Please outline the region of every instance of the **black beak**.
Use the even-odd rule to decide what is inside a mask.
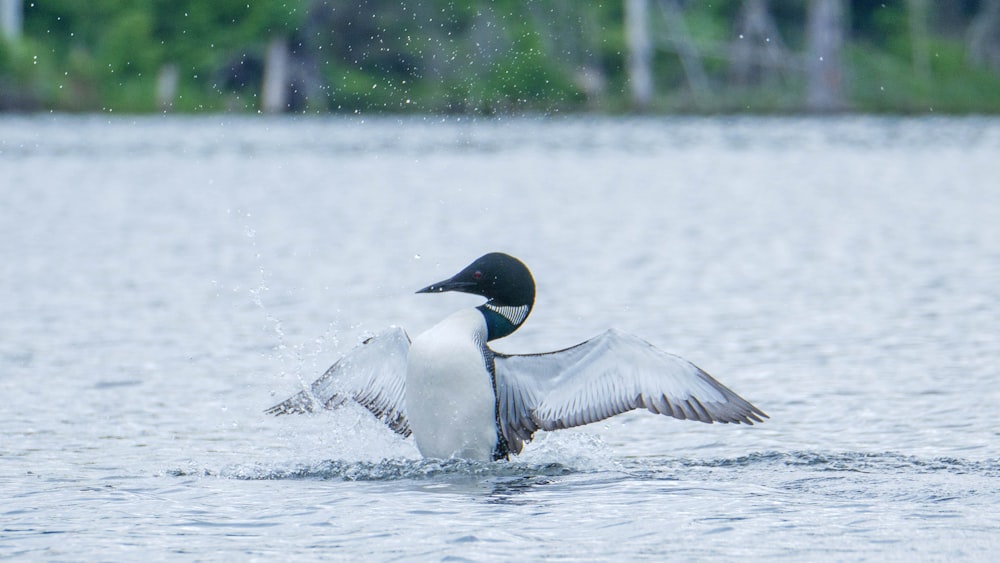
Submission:
[[[454,278],[435,283],[419,290],[415,293],[438,293],[450,291],[467,291],[477,285],[475,282],[463,281],[455,281]]]

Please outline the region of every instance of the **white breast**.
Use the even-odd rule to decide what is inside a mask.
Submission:
[[[417,446],[423,456],[431,458],[459,458],[489,461],[496,446],[497,434],[495,423],[495,397],[492,381],[483,359],[480,342],[486,342],[486,325],[482,314],[473,308],[456,312],[412,341],[409,353],[405,400],[407,417]]]

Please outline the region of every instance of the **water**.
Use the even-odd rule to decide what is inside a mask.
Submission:
[[[997,421],[1000,281],[1000,191],[995,187],[1000,125],[996,119],[569,119],[563,120],[144,118],[43,116],[0,119],[0,395],[0,556],[56,560],[119,559],[611,559],[990,559],[1000,546],[1000,425]],[[524,329],[495,345],[502,352],[534,352],[570,346],[614,325],[696,362],[773,417],[755,428],[696,424],[638,412],[577,430],[540,435],[516,461],[504,464],[427,461],[358,408],[304,417],[269,418],[261,411],[309,382],[365,336],[396,323],[416,334],[452,310],[479,303],[473,296],[412,294],[492,249],[510,252],[530,265],[540,288],[536,308]]]

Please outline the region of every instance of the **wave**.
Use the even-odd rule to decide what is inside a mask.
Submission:
[[[165,473],[172,476],[217,477],[240,480],[321,480],[366,481],[426,480],[451,477],[490,478],[548,478],[584,474],[603,474],[614,473],[626,478],[643,479],[680,478],[686,470],[779,471],[801,471],[884,474],[918,474],[945,473],[955,475],[967,474],[988,477],[1000,477],[1000,459],[978,461],[947,457],[924,458],[892,452],[864,452],[764,451],[733,457],[695,459],[689,458],[630,458],[606,467],[555,461],[537,462],[480,462],[465,460],[444,460],[396,458],[376,461],[328,460],[313,462],[258,462],[231,464],[216,470],[204,468],[172,469]]]

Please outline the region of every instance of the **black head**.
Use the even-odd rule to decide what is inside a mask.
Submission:
[[[533,278],[527,267],[518,259],[503,253],[494,252],[481,257],[452,277],[421,289],[416,293],[436,293],[448,291],[456,291],[480,295],[487,298],[488,302],[478,308],[486,317],[490,340],[506,336],[518,328],[527,317],[533,305],[535,294],[535,286]]]

